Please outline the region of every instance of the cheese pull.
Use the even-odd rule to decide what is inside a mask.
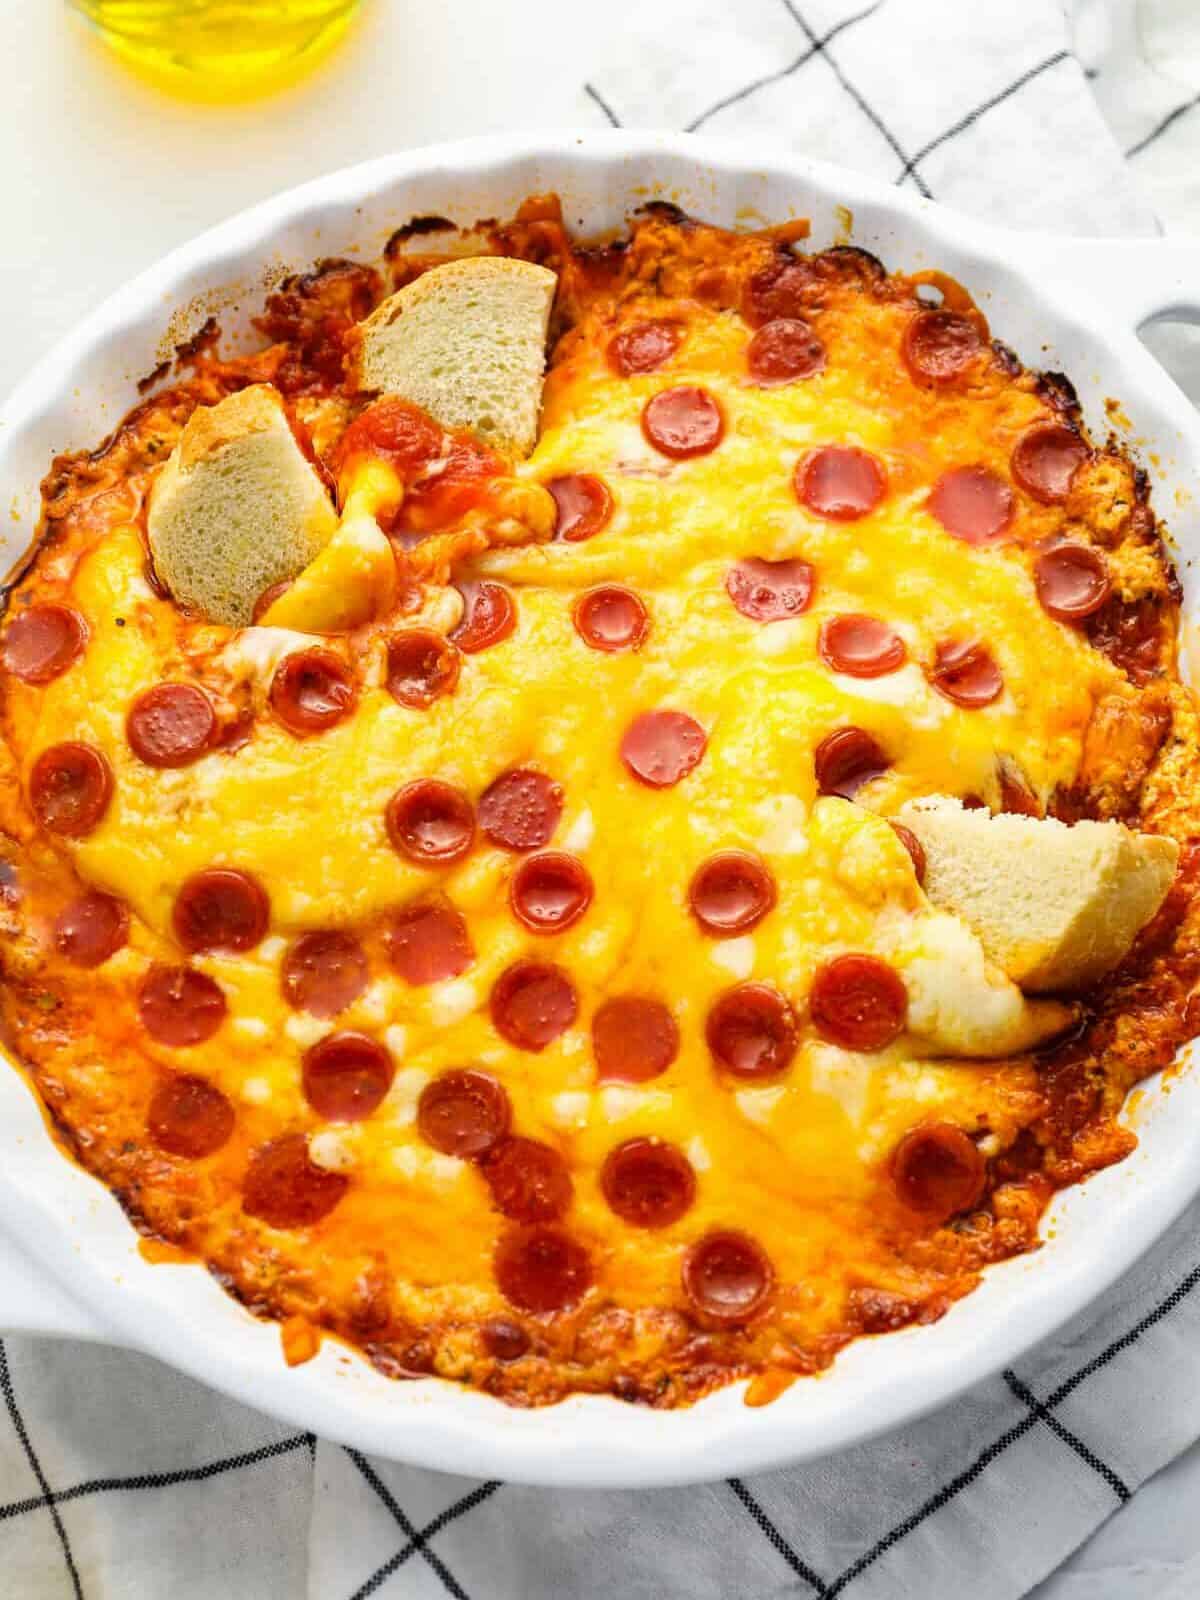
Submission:
[[[1127,955],[1137,935],[1162,904],[1175,874],[1179,851],[1173,839],[1134,832],[1117,823],[1084,821],[1069,827],[1056,820],[964,809],[958,800],[936,797],[908,803],[896,818],[918,837],[926,857],[925,893],[936,906],[957,916],[973,930],[989,958],[1023,989],[1032,993],[1076,992],[1099,980]]]

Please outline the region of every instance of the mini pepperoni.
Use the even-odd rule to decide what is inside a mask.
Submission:
[[[707,743],[705,731],[691,716],[675,710],[656,710],[640,714],[628,727],[621,741],[620,753],[625,765],[634,777],[649,787],[660,788],[672,786],[692,771],[703,757]]]
[[[987,467],[974,465],[950,469],[938,480],[929,496],[928,506],[931,513],[951,535],[971,545],[980,546],[1001,538],[1011,524],[1015,509],[1015,498],[1008,483]]]
[[[1001,812],[1021,815],[1038,816],[1042,814],[1040,805],[1027,780],[1016,764],[1008,758],[1000,758],[997,775],[1000,801],[999,808]]]
[[[390,840],[397,851],[421,865],[443,867],[461,859],[470,849],[474,839],[475,821],[470,800],[463,791],[439,780],[427,779],[407,784],[392,797],[386,810],[386,825]]]
[[[998,698],[1004,688],[1002,672],[985,644],[970,640],[949,640],[937,644],[933,666],[928,675],[933,687],[944,697],[965,708],[972,709],[982,708]]]
[[[748,375],[760,386],[773,386],[812,377],[824,370],[826,365],[826,351],[822,342],[804,320],[781,318],[767,323],[758,330],[750,341],[747,352]]]
[[[907,658],[907,649],[904,641],[896,631],[880,619],[861,614],[841,614],[822,623],[818,639],[818,651],[821,658],[832,671],[859,678],[873,678],[893,672],[903,666]]]
[[[837,795],[851,800],[864,785],[886,772],[892,763],[872,735],[859,727],[847,726],[833,731],[822,740],[815,750],[814,761],[819,792],[823,795]]]
[[[919,885],[924,885],[927,868],[927,859],[922,843],[915,833],[903,824],[892,822],[891,827],[911,858],[915,875]]]
[[[746,932],[759,924],[776,903],[777,893],[774,878],[764,863],[756,856],[741,850],[728,850],[715,855],[703,863],[692,878],[688,893],[692,914],[705,932],[719,938],[731,937]]]
[[[1049,615],[1066,622],[1082,620],[1100,609],[1111,593],[1111,581],[1106,561],[1101,553],[1087,545],[1070,541],[1063,541],[1044,550],[1037,557],[1034,570],[1035,584],[1039,600]]]
[[[559,1219],[570,1206],[573,1196],[573,1187],[566,1163],[558,1151],[540,1141],[518,1136],[511,1136],[503,1139],[491,1152],[483,1166],[483,1172],[497,1209],[512,1220],[525,1223],[546,1222]]]
[[[534,769],[518,768],[505,773],[493,781],[479,798],[479,827],[492,843],[507,850],[522,852],[541,848],[549,842],[560,822],[563,806],[563,791],[561,786],[547,775]]]
[[[806,611],[812,599],[815,576],[813,566],[799,558],[774,561],[747,557],[731,568],[726,577],[726,589],[737,610],[749,619],[766,624],[789,619]]]
[[[893,967],[871,955],[855,953],[835,957],[817,969],[810,994],[810,1010],[816,1030],[825,1040],[848,1050],[864,1052],[881,1051],[903,1031],[907,1019],[908,991]]]
[[[487,580],[469,580],[461,579],[454,586],[463,598],[464,608],[462,617],[449,636],[463,653],[472,654],[501,642],[514,632],[517,620],[516,604],[509,590],[500,584]]]
[[[39,823],[50,832],[69,837],[81,837],[91,832],[101,820],[110,802],[113,787],[111,771],[105,757],[91,746],[80,742],[67,742],[46,748],[36,759],[31,770],[29,787],[31,808]]]
[[[195,874],[184,883],[176,898],[173,914],[173,926],[180,943],[190,951],[228,950],[245,951],[257,946],[266,934],[269,923],[269,900],[264,890],[252,876],[240,870],[225,868],[211,868]]]
[[[715,1322],[732,1325],[747,1321],[762,1307],[774,1284],[774,1272],[771,1262],[758,1244],[745,1234],[732,1230],[714,1230],[695,1243],[685,1254],[682,1271],[684,1293],[698,1312]]]
[[[753,327],[759,327],[780,319],[801,320],[810,306],[815,280],[812,264],[805,260],[775,262],[752,275],[746,284],[741,307],[743,318]]]
[[[887,475],[881,462],[872,454],[855,446],[830,445],[809,452],[797,465],[794,480],[795,493],[802,504],[820,518],[838,521],[852,521],[868,515],[880,504],[887,490]]]
[[[599,1081],[643,1082],[658,1076],[670,1066],[678,1054],[680,1039],[678,1026],[668,1007],[658,999],[624,994],[607,1000],[597,1009],[592,1022],[593,1052]]]
[[[226,1014],[227,1006],[223,992],[213,978],[185,966],[152,966],[143,979],[138,992],[138,1008],[140,1020],[148,1033],[159,1042],[174,1048],[181,1048],[205,1042],[218,1030]]]
[[[910,374],[917,383],[948,384],[961,377],[973,364],[983,348],[983,342],[975,325],[963,316],[945,309],[931,309],[917,312],[908,323],[901,344],[902,356]]]
[[[363,1120],[375,1111],[391,1086],[395,1069],[389,1052],[377,1041],[360,1032],[345,1031],[326,1036],[305,1053],[302,1066],[302,1078],[305,1097],[317,1114],[330,1121],[347,1122]]]
[[[629,1140],[611,1150],[600,1172],[600,1188],[610,1209],[627,1223],[641,1228],[659,1228],[671,1225],[687,1212],[695,1199],[696,1183],[693,1167],[679,1150],[658,1138],[642,1137]]]
[[[147,1130],[156,1145],[170,1154],[189,1159],[201,1159],[213,1154],[226,1144],[234,1128],[235,1116],[233,1108],[226,1096],[206,1079],[192,1075],[176,1075],[165,1080],[152,1097],[147,1116]]]
[[[86,626],[81,616],[70,608],[55,604],[34,606],[18,615],[11,623],[4,636],[2,658],[6,670],[27,683],[43,684],[59,676],[69,668],[82,652],[87,636]]]
[[[163,683],[139,694],[130,707],[126,721],[126,738],[133,752],[146,765],[158,768],[177,768],[191,764],[213,747],[218,733],[217,717],[208,696],[197,686],[183,683]]]
[[[899,1197],[908,1208],[924,1216],[941,1221],[974,1206],[981,1197],[985,1182],[985,1161],[978,1148],[963,1130],[949,1123],[937,1123],[911,1130],[899,1143],[892,1154],[890,1166],[892,1180]]]
[[[397,703],[423,710],[440,697],[451,692],[457,683],[460,667],[460,656],[457,648],[432,630],[412,629],[395,635],[388,643],[386,687]]]
[[[314,1165],[309,1156],[306,1135],[298,1132],[284,1135],[259,1148],[252,1156],[243,1182],[242,1205],[245,1213],[277,1228],[288,1229],[312,1226],[329,1214],[341,1200],[349,1187],[349,1179],[343,1174],[329,1171]]]
[[[336,930],[320,930],[304,934],[289,948],[283,960],[281,977],[283,993],[290,1006],[322,1018],[332,1017],[353,1003],[365,990],[369,978],[367,958],[359,940],[347,932]]]
[[[510,904],[516,918],[533,932],[548,934],[564,932],[586,912],[593,898],[593,884],[587,870],[577,857],[559,851],[546,851],[529,857],[521,863],[513,877],[510,889]]]
[[[465,1159],[483,1157],[507,1134],[511,1119],[511,1107],[505,1090],[495,1079],[479,1071],[465,1069],[445,1072],[425,1086],[418,1103],[417,1122],[420,1133],[427,1143],[444,1154]]]
[[[494,1026],[503,1037],[518,1048],[539,1052],[556,1039],[574,1023],[578,1014],[578,999],[575,988],[567,974],[556,966],[532,961],[519,961],[505,970],[493,986],[490,998],[490,1010]]]
[[[569,1308],[582,1299],[593,1279],[587,1251],[561,1229],[552,1227],[516,1230],[500,1240],[494,1256],[494,1272],[500,1290],[510,1303],[531,1313],[549,1313]]]
[[[613,337],[606,348],[609,366],[620,376],[632,376],[657,370],[673,357],[683,339],[684,329],[679,323],[662,320],[634,324]]]
[[[684,386],[662,391],[652,397],[643,409],[641,423],[643,432],[649,443],[663,454],[674,459],[685,459],[709,453],[721,442],[725,427],[724,416],[716,399],[705,389],[695,386]]]
[[[274,674],[270,691],[270,701],[277,718],[297,738],[324,731],[340,722],[353,711],[357,696],[353,678],[347,665],[331,651],[314,648],[291,654],[282,661]]]
[[[422,986],[458,977],[473,964],[475,953],[464,918],[450,906],[441,904],[421,904],[407,907],[392,916],[386,932],[386,942],[392,968],[411,986]]]
[[[506,1363],[520,1359],[530,1348],[530,1337],[519,1325],[502,1318],[495,1318],[484,1324],[481,1330],[481,1340],[488,1354],[497,1360]]]
[[[796,1049],[797,1029],[792,1009],[783,995],[769,985],[745,982],[725,992],[710,1009],[706,1024],[706,1037],[710,1053],[726,1071],[741,1079],[758,1079],[778,1075],[789,1066]]]
[[[55,947],[62,956],[75,965],[87,968],[98,967],[126,944],[129,930],[129,912],[121,901],[101,892],[91,891],[74,901],[61,912],[54,923],[53,936]]]
[[[555,538],[569,542],[581,542],[599,533],[611,517],[613,506],[611,493],[601,479],[592,475],[570,474],[549,480],[546,485],[556,504]]]
[[[1076,431],[1057,423],[1038,424],[1023,435],[1013,450],[1010,462],[1012,473],[1019,486],[1035,499],[1044,504],[1061,503],[1067,499],[1076,473],[1090,454],[1089,447]]]
[[[573,619],[577,632],[587,645],[594,649],[609,652],[639,649],[648,636],[650,624],[648,612],[642,600],[628,588],[608,584],[588,591],[574,604]]]

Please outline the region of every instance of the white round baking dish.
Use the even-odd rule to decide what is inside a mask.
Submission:
[[[1200,1189],[1200,1074],[1179,1071],[1139,1096],[1135,1125],[1141,1142],[1133,1157],[1058,1198],[1040,1252],[993,1269],[980,1289],[936,1325],[857,1343],[823,1377],[799,1382],[770,1406],[749,1409],[731,1388],[683,1412],[657,1413],[590,1396],[529,1413],[436,1380],[390,1383],[331,1340],[309,1365],[285,1367],[277,1327],[254,1321],[198,1266],[148,1265],[117,1202],[55,1147],[24,1077],[0,1066],[0,1328],[117,1342],[152,1354],[231,1395],[321,1434],[385,1456],[462,1473],[561,1487],[666,1485],[764,1469],[832,1452],[933,1409],[1013,1360],[1076,1314],[1154,1242]],[[998,334],[1031,365],[1066,371],[1076,383],[1092,427],[1107,432],[1106,398],[1119,398],[1129,437],[1153,473],[1156,504],[1172,525],[1191,615],[1197,594],[1189,559],[1200,552],[1200,514],[1190,489],[1200,474],[1200,423],[1188,402],[1136,338],[1136,326],[1154,314],[1200,315],[1200,243],[1083,241],[1009,233],[957,215],[908,193],[780,151],[664,134],[606,133],[488,138],[392,156],[317,180],[241,215],[176,252],[107,301],[34,370],[0,413],[0,481],[14,511],[0,542],[6,568],[33,535],[39,481],[56,451],[97,441],[136,400],[135,382],[161,359],[164,329],[177,341],[213,310],[235,331],[261,298],[264,277],[332,253],[374,258],[391,230],[415,214],[438,212],[459,222],[508,214],[528,193],[557,190],[571,224],[589,233],[616,226],[631,207],[660,196],[712,221],[736,225],[808,215],[817,247],[848,235],[892,267],[947,270],[971,288]]]

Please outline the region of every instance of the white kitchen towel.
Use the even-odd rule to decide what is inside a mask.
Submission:
[[[1017,1600],[1200,1431],[1200,1210],[1189,1215],[1120,1286],[1052,1343],[936,1417],[824,1463],[705,1487],[653,1493],[555,1493],[438,1475],[362,1457],[228,1403],[154,1362],[122,1352],[14,1338],[0,1341],[0,1600],[365,1600],[368,1596],[471,1600],[722,1600],[734,1596],[869,1600]],[[1067,14],[1050,0],[655,0],[614,50],[580,53],[580,119],[777,139],[1006,223],[1088,233],[1153,232],[1158,211],[1200,232],[1200,163],[1185,171],[1200,125],[1200,49],[1190,0],[1083,0]]]

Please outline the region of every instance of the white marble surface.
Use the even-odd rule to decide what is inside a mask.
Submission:
[[[0,257],[0,303],[5,307],[0,344],[0,390],[6,390],[61,331],[134,271],[221,217],[308,176],[396,148],[497,129],[595,123],[597,114],[580,93],[579,39],[586,36],[589,59],[618,31],[634,0],[581,5],[578,0],[522,0],[519,24],[511,0],[371,0],[355,34],[312,81],[274,100],[240,109],[190,107],[166,100],[114,67],[66,13],[64,0],[0,0],[0,59],[6,67],[0,110],[0,151],[4,159],[5,241]],[[1036,1593],[1036,1600],[1193,1600],[1200,1588],[1200,1445],[1157,1476]]]

